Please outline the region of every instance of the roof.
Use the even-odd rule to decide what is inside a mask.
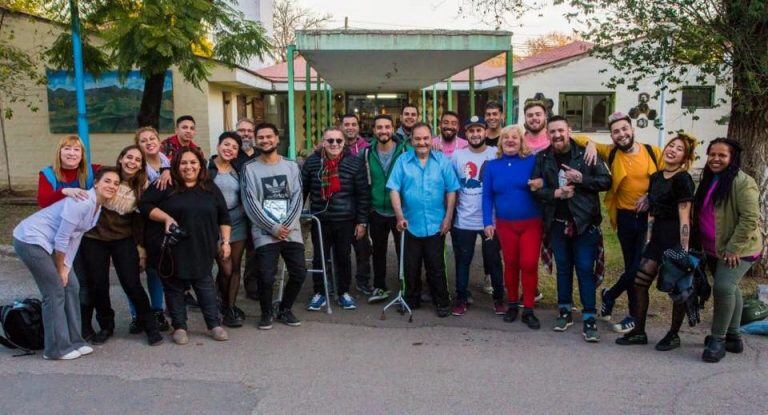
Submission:
[[[288,66],[287,62],[282,62],[275,65],[255,70],[256,74],[257,74],[274,82],[287,82],[288,78],[287,76]],[[306,59],[300,55],[293,60],[294,72],[294,78],[296,82],[305,82]],[[317,73],[314,68],[310,68],[310,80],[313,81],[317,79]]]

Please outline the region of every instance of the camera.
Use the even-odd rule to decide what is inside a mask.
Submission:
[[[185,231],[176,224],[172,224],[169,228],[169,231],[165,233],[162,244],[161,248],[171,248],[176,245],[177,245],[180,240],[186,238],[188,235],[186,231]]]

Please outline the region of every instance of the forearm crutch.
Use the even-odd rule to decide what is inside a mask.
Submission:
[[[413,321],[413,314],[411,309],[404,298],[405,288],[404,251],[405,245],[405,228],[401,232],[401,237],[399,261],[399,273],[400,289],[398,295],[382,309],[380,320],[386,320],[386,310],[393,305],[398,304],[400,313],[404,315],[406,311],[409,315],[409,323]]]

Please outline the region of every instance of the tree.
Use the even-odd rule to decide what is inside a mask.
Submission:
[[[166,73],[172,66],[177,66],[183,78],[198,88],[207,79],[211,62],[204,58],[211,57],[228,66],[245,65],[251,56],[261,56],[270,49],[265,30],[259,23],[245,19],[242,13],[233,8],[236,0],[130,0],[123,1],[93,0],[84,3],[80,12],[83,23],[90,35],[83,37],[85,43],[98,40],[103,41],[103,47],[84,47],[85,64],[88,71],[97,73],[105,69],[105,65],[115,68],[122,76],[135,69],[139,69],[145,81],[141,105],[137,117],[138,126],[151,125],[158,128],[163,85]],[[68,69],[72,68],[71,36],[63,32],[49,52],[51,64]],[[68,1],[54,0],[54,5],[63,16],[69,12]]]
[[[581,37],[595,44],[592,54],[603,59],[618,70],[619,74],[610,78],[606,83],[609,87],[624,85],[635,91],[641,80],[653,79],[659,92],[669,84],[676,88],[689,83],[715,82],[725,88],[729,96],[728,136],[740,142],[743,147],[743,169],[757,180],[761,193],[762,220],[760,225],[764,236],[768,236],[766,225],[768,214],[767,180],[768,168],[768,51],[768,0],[663,0],[647,1],[625,0],[554,0],[558,3],[570,5],[575,11],[565,17],[582,25]],[[514,13],[521,0],[492,0],[489,8],[510,7]],[[765,273],[768,257],[764,247],[762,272]],[[718,104],[728,104],[725,99]]]
[[[523,46],[528,56],[538,55],[539,54],[545,52],[554,48],[566,45],[578,39],[578,36],[570,35],[560,32],[553,31],[541,36],[535,38],[531,38],[525,41]]]
[[[273,58],[281,62],[286,62],[286,47],[291,44],[295,44],[295,31],[305,29],[318,29],[323,27],[333,16],[329,14],[317,15],[312,10],[302,7],[294,0],[277,0],[274,5],[273,18],[273,29],[272,48],[269,52]]]

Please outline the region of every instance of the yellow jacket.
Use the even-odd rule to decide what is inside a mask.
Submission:
[[[612,227],[616,229],[617,203],[616,191],[627,174],[622,164],[614,162],[612,166],[608,166],[612,176],[612,184],[611,189],[606,192],[604,199],[604,203],[608,213]],[[611,152],[615,146],[614,144],[604,144],[594,142],[598,154],[607,164]],[[658,146],[651,145],[656,160],[660,169],[663,165],[662,151]],[[589,137],[584,135],[577,135],[572,137],[575,142],[580,146],[586,147],[590,141]],[[651,163],[648,167],[648,177],[657,171],[657,167]],[[644,145],[641,145],[641,151],[646,151]]]

